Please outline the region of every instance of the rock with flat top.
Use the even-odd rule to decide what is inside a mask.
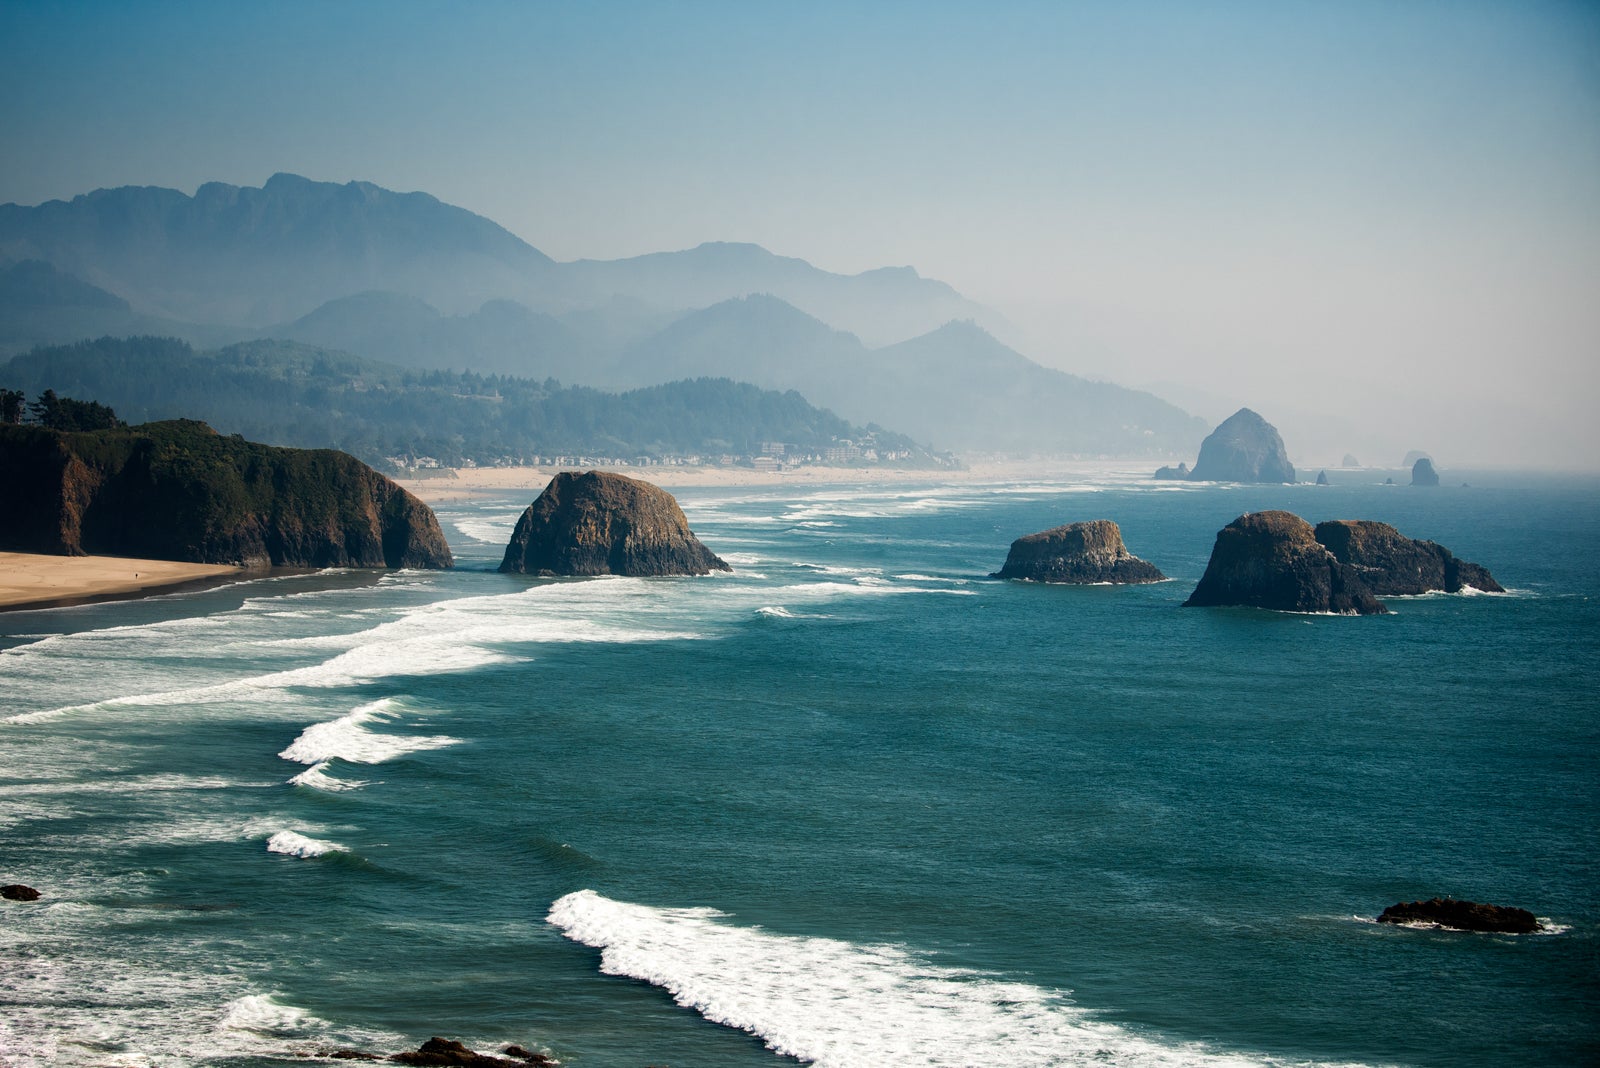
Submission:
[[[680,507],[670,493],[649,483],[610,472],[559,472],[519,519],[499,571],[550,576],[628,575],[632,576],[702,575],[732,569],[694,536]]]
[[[1124,545],[1118,525],[1109,519],[1066,524],[1013,541],[1004,567],[990,577],[1053,583],[1082,584],[1113,583],[1117,584],[1159,582],[1166,578],[1155,566],[1131,554]]]
[[[1385,909],[1376,922],[1396,924],[1433,924],[1455,930],[1509,933],[1533,933],[1544,929],[1533,913],[1525,909],[1446,898],[1435,897],[1430,900],[1396,904]]]
[[[1292,612],[1352,614],[1380,614],[1387,611],[1350,565],[1341,562],[1315,539],[1313,526],[1285,510],[1244,514],[1219,531],[1206,571],[1185,606],[1245,606]]]
[[[1446,548],[1434,542],[1409,538],[1390,525],[1374,521],[1327,521],[1316,525],[1314,537],[1340,561],[1353,567],[1367,586],[1378,596],[1423,594],[1431,591],[1458,592],[1468,587],[1485,592],[1506,592],[1485,567],[1457,558]]]

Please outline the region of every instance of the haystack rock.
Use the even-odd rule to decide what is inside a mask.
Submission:
[[[1431,541],[1410,539],[1390,525],[1374,521],[1327,521],[1316,525],[1315,538],[1340,561],[1353,567],[1367,586],[1378,596],[1419,594],[1432,591],[1458,592],[1467,587],[1486,592],[1506,592],[1485,567],[1456,558],[1448,549]]]
[[[1417,460],[1412,468],[1412,486],[1423,486],[1436,487],[1440,485],[1440,479],[1429,458],[1424,457]]]
[[[1289,462],[1283,441],[1277,429],[1252,410],[1243,407],[1217,427],[1202,443],[1197,461],[1189,476],[1192,480],[1255,483],[1293,483],[1296,479],[1294,467]]]
[[[1299,517],[1285,511],[1266,511],[1241,516],[1219,532],[1205,572],[1185,606],[1247,606],[1284,611],[1349,614],[1379,614],[1387,611],[1350,565],[1342,563],[1315,539],[1313,526]]]
[[[1397,924],[1426,923],[1466,931],[1513,933],[1534,933],[1544,929],[1533,913],[1525,909],[1437,897],[1424,901],[1401,903],[1386,908],[1376,922]]]
[[[626,575],[631,576],[699,575],[732,569],[693,536],[683,512],[671,494],[651,484],[615,473],[595,471],[558,473],[535,502],[520,517],[499,571],[554,576]]]
[[[1125,584],[1163,581],[1165,577],[1155,566],[1129,553],[1124,544],[1117,524],[1109,519],[1068,524],[1019,538],[1013,542],[1003,568],[990,577],[1053,583],[1084,584],[1110,583]]]

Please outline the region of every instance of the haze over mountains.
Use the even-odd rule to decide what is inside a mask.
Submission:
[[[475,371],[625,389],[702,376],[726,377],[771,389],[791,389],[857,423],[876,423],[945,449],[1143,456],[1192,453],[1207,426],[1154,396],[1046,369],[998,342],[977,324],[991,314],[948,286],[901,267],[840,276],[752,245],[718,243],[620,260],[558,263],[493,222],[422,193],[395,193],[364,181],[338,185],[279,173],[258,189],[209,182],[191,197],[172,189],[125,186],[32,207],[0,205],[0,352],[106,334],[164,333],[204,346],[263,337],[296,340],[402,366]]]

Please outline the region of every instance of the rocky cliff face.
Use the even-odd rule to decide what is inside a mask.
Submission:
[[[1353,567],[1367,586],[1378,596],[1419,594],[1431,591],[1457,592],[1468,586],[1486,592],[1505,592],[1485,567],[1456,558],[1448,549],[1431,541],[1410,539],[1388,524],[1372,521],[1327,521],[1316,525],[1314,537],[1340,561]]]
[[[92,433],[62,433],[31,426],[0,426],[0,496],[11,504],[0,523],[0,546],[18,551],[75,555],[99,554],[256,566],[447,568],[452,558],[433,512],[417,498],[355,458],[337,451],[275,448],[217,434],[203,423],[182,420]]]
[[[1219,531],[1206,571],[1185,606],[1248,606],[1285,611],[1351,614],[1377,614],[1387,612],[1352,566],[1341,562],[1315,539],[1313,527],[1300,517],[1280,510],[1243,515]]]
[[[1197,462],[1190,475],[1193,480],[1262,483],[1291,483],[1295,481],[1295,471],[1288,459],[1282,439],[1277,429],[1252,410],[1243,408],[1222,423],[1202,443]]]
[[[558,473],[535,502],[520,517],[499,570],[544,575],[626,575],[633,576],[700,575],[732,569],[704,546],[691,532],[683,512],[671,494],[648,483],[604,471]]]
[[[1165,577],[1155,566],[1131,554],[1125,547],[1118,525],[1111,520],[1095,520],[1064,525],[1017,539],[1012,544],[1004,567],[990,577],[1057,583],[1089,584],[1098,583],[1142,583],[1162,581]]]

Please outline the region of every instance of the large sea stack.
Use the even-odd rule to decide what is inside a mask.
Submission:
[[[1277,429],[1251,409],[1242,408],[1217,427],[1203,442],[1190,478],[1199,481],[1225,481],[1255,483],[1294,483],[1295,468],[1289,462],[1283,441]]]
[[[1219,531],[1205,574],[1184,606],[1247,606],[1284,611],[1350,614],[1379,614],[1387,611],[1350,565],[1341,562],[1315,539],[1313,526],[1304,520],[1286,511],[1266,511],[1243,515]]]
[[[1166,578],[1155,566],[1129,553],[1123,542],[1118,524],[1104,519],[1067,524],[1020,538],[1013,542],[1004,566],[990,577],[1054,583],[1085,584],[1110,583],[1145,583],[1162,581]]]
[[[1412,468],[1412,486],[1436,487],[1440,485],[1440,478],[1430,459],[1425,456],[1416,460]]]
[[[692,535],[683,512],[671,494],[651,484],[612,472],[559,472],[518,521],[501,566],[500,571],[555,576],[625,575],[630,576],[699,575],[732,569]]]
[[[1457,592],[1467,587],[1486,592],[1505,592],[1485,567],[1456,558],[1449,550],[1435,542],[1408,538],[1390,525],[1373,521],[1326,521],[1316,525],[1314,537],[1340,561],[1353,567],[1367,586],[1378,596],[1419,594],[1432,591]]]
[[[24,552],[69,555],[98,554],[249,566],[448,568],[453,560],[433,512],[409,492],[348,454],[336,451],[277,448],[220,435],[202,422],[177,420],[126,428],[69,434],[35,426],[0,426],[0,548]]]

